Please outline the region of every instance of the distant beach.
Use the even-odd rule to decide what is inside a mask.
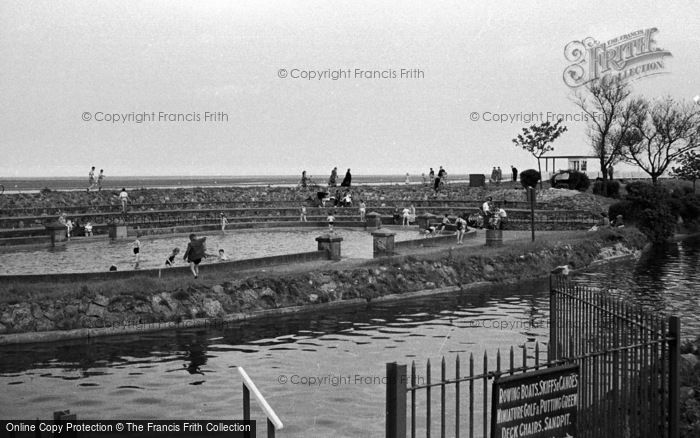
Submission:
[[[242,187],[259,186],[288,187],[297,185],[300,181],[300,176],[282,175],[262,175],[256,176],[145,176],[107,177],[103,186],[103,190],[119,190],[123,187],[129,190],[144,188],[182,188],[205,187]],[[0,178],[0,182],[5,188],[5,194],[18,193],[35,193],[45,188],[61,191],[84,190],[88,187],[87,177],[30,177],[26,178]],[[353,186],[362,185],[383,185],[404,184],[406,179],[405,175],[353,175]],[[468,182],[468,174],[449,176],[449,182]],[[312,176],[313,180],[321,186],[326,186],[329,175],[317,176]],[[422,184],[423,180],[420,175],[410,175],[410,184]]]

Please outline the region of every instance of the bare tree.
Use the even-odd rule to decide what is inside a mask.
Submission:
[[[540,189],[542,189],[541,157],[547,152],[553,150],[551,143],[559,137],[563,132],[567,131],[567,126],[560,126],[562,119],[558,119],[556,123],[552,124],[548,121],[544,122],[539,125],[532,125],[528,128],[522,128],[523,133],[518,135],[513,141],[518,146],[531,153],[537,159],[538,165],[538,170],[540,174]]]
[[[607,195],[608,167],[621,160],[624,144],[628,137],[631,126],[632,117],[625,117],[625,115],[637,114],[635,106],[638,102],[628,103],[628,99],[631,92],[627,84],[617,78],[604,77],[599,80],[589,83],[582,92],[575,94],[573,101],[587,115],[588,133],[593,151],[599,162],[603,180],[603,194]]]
[[[697,107],[686,103],[680,103],[669,97],[661,100],[651,102],[636,98],[638,105],[623,117],[632,125],[632,131],[622,141],[625,146],[622,150],[622,156],[624,161],[635,164],[651,177],[653,184],[657,184],[657,179],[668,169],[671,164],[679,160],[684,154],[697,149],[700,145],[700,112]]]

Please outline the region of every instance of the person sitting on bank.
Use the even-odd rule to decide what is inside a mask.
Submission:
[[[603,212],[601,214],[601,218],[597,224],[596,224],[590,229],[587,231],[596,231],[601,228],[609,228],[611,225],[610,221],[608,217],[607,213]]]
[[[502,208],[498,208],[498,209],[495,215],[497,218],[497,229],[504,230],[508,220],[506,211]]]
[[[225,261],[229,261],[229,257],[225,254],[225,250],[223,249],[219,249],[218,254],[218,261],[221,262]]]
[[[177,246],[172,251],[170,256],[167,257],[165,261],[165,265],[169,267],[171,267],[174,265],[176,256],[179,254],[180,250]]]
[[[619,214],[620,215],[617,215],[613,223],[613,226],[619,228],[624,227],[624,224],[623,215]]]
[[[85,224],[84,229],[85,236],[93,236],[93,226],[91,222],[89,221]]]

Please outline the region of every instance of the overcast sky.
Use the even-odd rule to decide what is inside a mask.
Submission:
[[[107,175],[210,175],[297,174],[303,169],[324,176],[334,165],[357,174],[418,173],[443,164],[451,173],[487,172],[494,166],[535,167],[534,159],[511,143],[525,123],[484,122],[485,113],[579,113],[561,76],[569,63],[564,56],[565,44],[588,37],[603,41],[641,29],[657,27],[656,45],[673,53],[663,60],[668,73],[635,81],[635,93],[689,99],[700,93],[700,8],[691,0],[663,4],[657,1],[598,2],[592,1],[457,1],[453,2],[311,1],[267,2],[253,1],[0,1],[0,177],[43,176],[85,176],[92,165],[105,169]],[[310,80],[290,78],[302,70],[394,70],[398,77],[402,68],[422,70],[420,78]],[[554,147],[557,154],[588,154],[584,123],[573,122]],[[155,113],[198,114],[201,121],[103,122],[104,114]],[[206,112],[225,112],[229,121],[203,121]],[[476,123],[469,118],[474,111],[480,115]]]

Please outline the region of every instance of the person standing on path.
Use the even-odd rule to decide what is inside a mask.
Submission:
[[[336,187],[337,183],[337,167],[334,167],[329,178],[329,182],[328,183],[329,187]]]
[[[87,189],[87,193],[88,192],[96,186],[95,173],[95,166],[92,166],[92,167],[89,173],[89,185]]]
[[[501,185],[500,184],[502,180],[502,171],[499,165],[497,168],[497,184]]]
[[[307,213],[306,206],[302,205],[301,208],[300,217],[300,221],[303,222],[307,222]]]
[[[433,168],[431,166],[429,174],[429,180],[431,188],[434,185],[435,173]]]
[[[512,176],[512,181],[515,182],[517,181],[518,172],[517,168],[516,168],[512,165],[511,164]]]
[[[362,222],[364,222],[366,219],[365,214],[366,216],[366,205],[364,201],[361,198],[359,206],[360,220]]]
[[[351,169],[347,169],[347,171],[343,180],[341,183],[341,187],[351,187],[352,176],[351,175]]]
[[[100,173],[99,173],[97,181],[98,183],[98,191],[101,191],[103,186],[103,183],[105,176],[103,172],[105,171],[102,169],[100,169]]]
[[[122,188],[122,190],[119,195],[119,199],[121,203],[122,207],[122,213],[126,215],[127,209],[127,203],[129,198],[125,188]]]

